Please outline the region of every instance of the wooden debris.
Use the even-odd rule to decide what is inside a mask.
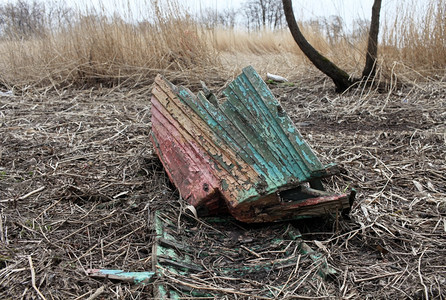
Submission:
[[[246,67],[240,75],[223,90],[225,100],[219,103],[204,84],[205,93],[192,94],[187,88],[175,86],[161,76],[157,76],[152,93],[152,139],[155,149],[169,176],[180,192],[183,198],[196,207],[199,214],[203,215],[218,214],[228,210],[236,219],[246,222],[268,222],[301,217],[318,216],[339,210],[344,210],[350,207],[348,194],[332,194],[325,192],[320,179],[334,175],[337,169],[332,165],[323,166],[264,82],[252,67]],[[312,188],[304,188],[307,181]]]
[[[133,283],[140,284],[144,284],[149,283],[154,280],[154,272],[126,272],[122,270],[118,270],[96,269],[88,269],[87,274],[92,277],[103,278]]]

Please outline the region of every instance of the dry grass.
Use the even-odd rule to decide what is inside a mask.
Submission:
[[[411,80],[419,79],[422,77],[428,77],[435,80],[445,80],[446,57],[445,53],[446,45],[446,1],[442,0],[436,0],[419,2],[411,0],[407,0],[399,2],[398,9],[394,18],[387,22],[383,30],[383,43],[381,53],[384,62],[386,66],[401,77]],[[413,13],[415,11],[424,13]]]
[[[103,298],[150,299],[154,296],[151,284],[139,285],[89,277],[85,271],[90,268],[121,269],[128,271],[148,271],[152,269],[153,213],[161,210],[176,225],[166,229],[182,243],[190,247],[191,262],[205,270],[187,275],[167,272],[156,281],[174,289],[189,286],[216,299],[298,298],[401,299],[446,298],[444,264],[446,252],[445,233],[446,195],[444,154],[446,153],[444,83],[427,83],[396,93],[383,94],[370,90],[357,90],[344,95],[334,94],[332,82],[322,76],[305,74],[292,86],[271,86],[274,93],[324,163],[336,162],[341,168],[341,174],[325,183],[331,191],[340,192],[352,184],[358,191],[357,200],[351,213],[352,220],[329,218],[315,222],[266,224],[257,227],[238,223],[216,224],[202,218],[199,222],[181,219],[181,202],[160,165],[152,156],[153,147],[148,138],[150,131],[149,88],[99,88],[32,93],[0,98],[0,135],[2,139],[0,146],[0,299],[37,299],[38,291],[48,299],[86,299],[98,291]],[[310,247],[319,251],[338,274],[325,282],[317,274],[319,264],[298,251],[299,243],[286,237],[285,232],[297,225]],[[231,268],[269,266],[268,272],[251,272],[248,277],[226,271]],[[273,236],[283,237],[284,242],[273,244]]]
[[[88,16],[78,15],[69,25],[57,30],[49,30],[45,36],[21,40],[3,41],[0,46],[2,72],[1,77],[6,84],[23,86],[29,84],[40,86],[55,86],[104,84],[109,86],[128,82],[141,84],[148,81],[157,73],[171,73],[184,78],[194,78],[196,74],[203,74],[205,69],[217,68],[220,64],[213,48],[207,40],[202,38],[202,30],[190,16],[175,6],[162,9],[154,0],[152,6],[153,12],[151,16],[152,23],[129,24],[117,17],[102,17],[95,10]]]
[[[149,22],[131,24],[118,17],[104,17],[104,12],[92,11],[87,15],[75,14],[67,25],[46,31],[44,35],[35,38],[4,40],[0,42],[1,81],[10,87],[41,86],[65,87],[73,84],[79,86],[85,85],[150,84],[155,73],[169,73],[172,80],[176,79],[193,84],[204,76],[216,80],[237,74],[239,61],[246,61],[262,70],[279,71],[283,75],[292,77],[310,66],[287,30],[273,32],[266,30],[248,33],[242,30],[214,28],[208,29],[196,22],[185,9],[174,2],[162,7],[157,1],[150,1],[146,17]],[[381,75],[385,78],[398,77],[404,81],[426,80],[427,75],[437,80],[444,78],[445,57],[444,52],[446,42],[444,38],[446,2],[442,0],[432,0],[419,9],[414,1],[404,1],[395,15],[383,19],[380,55]],[[354,76],[361,72],[364,60],[365,38],[352,40],[344,36],[337,37],[337,42],[331,45],[318,26],[305,25],[301,28],[309,41],[322,53]],[[295,65],[292,69],[280,70],[280,65],[275,65],[270,61],[286,61],[286,65]],[[414,15],[413,10],[426,12]]]
[[[152,284],[140,285],[88,277],[87,268],[122,269],[126,271],[147,271],[152,269],[153,213],[160,210],[176,223],[171,232],[192,248],[191,261],[205,270],[189,276],[167,272],[156,281],[172,288],[187,286],[218,299],[294,298],[313,299],[446,299],[444,263],[446,224],[445,186],[446,120],[443,40],[434,31],[445,22],[435,12],[438,6],[431,6],[431,19],[436,25],[422,34],[419,27],[416,43],[403,43],[386,27],[380,60],[383,78],[408,80],[414,84],[381,94],[370,87],[353,90],[341,95],[335,93],[331,81],[314,69],[300,53],[286,32],[248,34],[231,31],[205,31],[185,14],[178,14],[178,9],[153,11],[155,25],[131,26],[118,19],[78,18],[64,30],[53,31],[38,39],[0,41],[0,78],[7,88],[20,88],[19,93],[0,95],[0,299],[94,299],[149,299],[154,297]],[[150,87],[155,73],[165,73],[169,80],[195,86],[200,78],[210,82],[210,86],[220,86],[249,63],[259,71],[293,76],[293,84],[270,86],[274,93],[324,163],[336,162],[341,168],[341,174],[325,183],[333,192],[341,192],[352,185],[359,191],[350,220],[327,218],[322,222],[265,224],[259,227],[234,222],[229,225],[180,218],[182,210],[178,195],[152,153],[153,146],[150,142]],[[283,236],[292,225],[299,228],[308,244],[319,251],[338,274],[326,282],[316,275],[318,266],[306,255],[298,252],[297,241],[287,240],[276,248],[268,239],[275,235]],[[361,70],[363,42],[353,45],[343,42],[331,49],[322,37],[309,31],[305,34],[324,53],[352,72]],[[221,261],[230,266],[252,266],[273,262],[269,272],[253,273],[249,278],[232,273],[223,275]],[[274,262],[290,256],[295,264],[277,266]],[[408,25],[401,10],[398,26]],[[405,41],[416,35],[407,29]],[[444,5],[444,0],[429,3]],[[278,252],[289,246],[290,252]],[[222,257],[223,251],[234,256]],[[216,230],[225,233],[221,236],[215,235]],[[202,256],[202,249],[211,255]]]

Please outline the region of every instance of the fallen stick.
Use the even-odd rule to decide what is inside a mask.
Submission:
[[[104,286],[102,286],[98,288],[91,296],[86,299],[88,300],[93,300],[95,299],[104,292],[105,289]]]
[[[241,248],[245,250],[258,258],[262,258],[262,256],[255,252],[256,251],[251,250],[245,246],[243,245],[241,245]]]
[[[41,298],[41,299],[46,300],[46,299],[43,295],[39,290],[36,285],[35,278],[35,271],[33,265],[32,259],[30,255],[28,257],[31,273],[31,276],[32,286],[34,289],[38,294]]]
[[[19,197],[18,200],[23,200],[45,189],[45,186],[42,186],[38,188],[37,189],[30,192],[24,195]],[[4,199],[0,200],[0,203],[9,202],[15,200],[12,198],[8,199]]]
[[[388,273],[371,277],[359,279],[354,279],[354,283],[357,283],[367,281],[383,278],[385,277],[397,275],[402,273],[401,271],[397,271],[399,272]]]
[[[30,192],[25,195],[24,195],[20,197],[19,196],[19,200],[23,200],[33,195],[34,194],[39,192],[45,189],[45,186],[42,186],[38,188],[37,189]]]

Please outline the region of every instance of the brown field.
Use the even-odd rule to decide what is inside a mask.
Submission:
[[[407,11],[402,10],[391,29],[384,25],[378,79],[385,81],[391,89],[382,93],[373,88],[357,88],[336,95],[332,82],[312,67],[295,46],[287,32],[247,34],[228,30],[206,30],[174,9],[157,16],[157,24],[136,29],[123,22],[85,19],[61,32],[51,32],[40,38],[0,41],[1,92],[12,91],[0,97],[0,299],[89,299],[97,291],[96,299],[153,299],[153,284],[139,285],[86,276],[86,270],[92,268],[152,271],[153,213],[160,209],[177,225],[173,232],[181,242],[193,247],[193,262],[206,270],[191,275],[173,274],[156,280],[170,287],[188,286],[212,299],[327,299],[446,299],[446,102],[444,16],[445,1],[432,1],[424,23],[407,22]],[[283,222],[274,224],[248,225],[229,220],[227,224],[212,223],[205,218],[195,221],[185,217],[185,205],[152,153],[150,111],[151,86],[155,74],[161,73],[174,83],[186,85],[196,92],[200,78],[213,89],[219,89],[249,63],[264,77],[269,72],[289,77],[291,84],[271,84],[270,88],[324,163],[338,163],[342,174],[325,182],[330,190],[340,192],[349,187],[357,188],[358,196],[348,220],[332,216],[307,222]],[[322,254],[338,274],[325,280],[316,275],[319,266],[302,253],[298,264],[240,277],[220,276],[217,271],[222,249],[262,246],[261,258],[243,249],[236,253],[236,265],[245,266],[278,259],[270,242],[271,236],[282,236],[292,226],[299,228],[308,244]],[[329,57],[353,74],[361,73],[364,41],[352,46],[342,42],[332,47],[322,37],[307,31],[310,40]],[[212,254],[204,259],[199,254],[203,248]],[[297,247],[296,241],[284,240],[292,249]],[[199,299],[185,295],[183,299]],[[176,38],[187,34],[187,39]]]

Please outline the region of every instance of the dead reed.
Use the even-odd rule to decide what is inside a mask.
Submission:
[[[69,20],[58,26],[48,26],[43,34],[26,38],[4,39],[0,41],[0,80],[8,87],[51,86],[58,87],[91,85],[150,84],[156,73],[170,74],[172,80],[196,82],[204,76],[216,80],[233,76],[247,64],[255,65],[258,70],[276,71],[285,76],[291,77],[312,67],[295,44],[287,30],[247,32],[240,29],[218,28],[208,28],[198,23],[186,9],[175,2],[163,5],[156,1],[148,1],[145,21],[133,19],[130,11],[129,21],[117,16],[107,16],[104,11],[92,11],[72,14]],[[444,37],[446,2],[442,0],[431,0],[418,7],[420,3],[408,0],[401,4],[396,12],[383,12],[382,44],[379,50],[381,72],[385,78],[398,78],[405,81],[443,80],[446,63],[444,53],[446,47]],[[364,62],[365,37],[352,39],[345,35],[328,40],[320,28],[309,23],[301,25],[305,35],[316,48],[354,76],[360,74]],[[412,14],[415,9],[421,13]]]
[[[403,78],[406,78],[413,81],[418,78],[427,77],[431,80],[445,80],[446,57],[443,52],[446,47],[446,0],[421,1],[405,0],[398,3],[397,11],[390,15],[383,29],[382,54],[383,60],[386,66]]]
[[[0,297],[34,299],[43,296],[47,299],[81,299],[90,297],[146,299],[154,296],[151,284],[139,285],[89,277],[85,270],[90,268],[121,269],[128,271],[147,271],[152,269],[153,221],[155,211],[161,211],[175,225],[166,229],[181,243],[191,248],[191,262],[203,270],[189,275],[166,272],[156,281],[181,292],[183,297],[197,300],[184,288],[218,299],[296,298],[309,299],[341,298],[358,299],[370,298],[399,299],[446,298],[444,264],[446,252],[445,235],[445,172],[444,155],[446,151],[444,85],[427,83],[385,94],[370,90],[356,90],[344,95],[334,94],[331,81],[316,74],[302,76],[294,85],[271,86],[274,93],[324,163],[336,162],[341,168],[341,174],[325,183],[330,190],[341,193],[348,187],[356,187],[358,196],[349,220],[332,217],[311,222],[286,222],[253,226],[235,222],[213,223],[204,218],[197,221],[183,218],[182,203],[159,163],[152,156],[152,146],[148,138],[150,131],[150,88],[94,88],[79,90],[47,90],[0,97],[0,137]],[[317,275],[320,264],[298,250],[298,243],[286,236],[293,227],[299,228],[306,242],[338,272],[331,280],[324,280]],[[248,275],[238,275],[236,268],[251,268]]]
[[[14,93],[0,95],[0,299],[92,299],[96,298],[149,299],[154,297],[152,284],[139,285],[89,277],[86,269],[94,268],[146,271],[152,269],[153,213],[160,209],[175,225],[171,233],[192,248],[192,262],[204,270],[188,275],[167,272],[156,281],[174,289],[181,287],[184,299],[195,299],[188,291],[200,292],[210,299],[300,298],[305,299],[425,299],[446,298],[445,284],[446,228],[445,175],[446,131],[444,61],[440,54],[441,38],[426,44],[420,41],[411,46],[388,38],[381,52],[382,68],[388,68],[395,79],[409,80],[412,86],[401,86],[386,93],[378,93],[372,86],[356,89],[341,95],[334,93],[332,82],[313,69],[294,47],[284,43],[288,39],[285,33],[266,35],[264,47],[260,35],[248,48],[242,41],[250,37],[234,32],[206,32],[186,14],[171,14],[163,10],[153,12],[155,23],[132,26],[116,18],[79,18],[67,27],[34,39],[2,40],[0,44],[1,82]],[[152,152],[149,98],[153,73],[165,73],[171,81],[185,83],[192,87],[202,78],[216,87],[247,64],[252,64],[259,70],[294,76],[291,84],[269,86],[324,163],[336,162],[341,168],[341,174],[326,183],[330,190],[341,192],[352,185],[359,191],[349,221],[332,216],[313,222],[288,222],[255,226],[237,223],[217,224],[204,220],[185,219],[181,200]],[[276,245],[270,237],[283,236],[294,226],[300,229],[304,238],[338,273],[328,281],[317,276],[318,264],[311,261],[309,255],[298,252],[296,241],[286,240]],[[237,266],[249,268],[268,265],[268,272],[254,272],[247,276],[220,272]],[[435,37],[426,33],[425,40]],[[204,249],[210,256],[201,256]]]
[[[108,86],[130,83],[148,84],[157,73],[171,74],[175,77],[184,78],[194,78],[196,74],[203,74],[205,70],[210,70],[209,74],[212,78],[212,69],[218,68],[219,62],[212,45],[203,37],[203,31],[188,13],[173,4],[167,7],[161,6],[157,1],[152,1],[150,22],[129,23],[118,17],[107,17],[96,11],[92,11],[87,15],[76,14],[69,23],[59,28],[47,30],[46,35],[21,39],[13,39],[0,42],[2,73],[2,81],[10,86],[24,86],[28,84],[39,86],[68,86],[72,84],[77,86],[102,84]]]

